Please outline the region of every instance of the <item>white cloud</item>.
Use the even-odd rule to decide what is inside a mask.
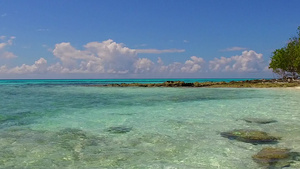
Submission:
[[[52,54],[61,60],[62,65],[58,64],[54,67],[63,67],[59,69],[65,72],[88,73],[122,73],[130,71],[129,69],[133,69],[132,66],[137,59],[137,54],[135,50],[127,48],[123,44],[119,44],[111,40],[100,42],[91,42],[83,46],[86,48],[83,50],[78,50],[72,47],[70,43],[65,43],[56,44]]]
[[[6,36],[0,36],[0,40],[2,41],[0,44],[0,58],[2,58],[9,59],[17,57],[16,55],[15,55],[11,52],[6,51],[6,49],[4,49],[8,46],[10,46],[13,44],[13,40],[16,38],[13,36],[12,36],[8,39],[7,40]]]
[[[0,73],[18,74],[22,74],[37,73],[46,73],[47,71],[47,60],[43,59],[45,58],[40,58],[39,60],[35,61],[36,62],[32,65],[28,65],[24,64],[22,66],[18,66],[14,68],[10,69],[8,69],[5,65],[0,67]]]
[[[193,56],[192,55],[191,60],[187,60],[183,66],[181,67],[181,71],[183,72],[190,73],[194,73],[199,71],[200,70],[201,70],[203,64],[205,63],[204,59],[199,57],[199,58],[195,56]]]
[[[49,70],[58,72],[71,73],[116,73],[120,74],[129,73],[141,73],[148,72],[160,69],[157,65],[150,60],[146,58],[139,58],[137,55],[140,53],[152,53],[156,54],[161,53],[184,52],[186,50],[172,49],[161,50],[155,49],[131,49],[121,44],[109,39],[109,40],[101,42],[91,42],[85,45],[84,46],[85,50],[80,50],[76,49],[69,43],[64,42],[56,45],[53,51],[54,56],[60,59],[61,63],[50,66]],[[162,69],[166,71],[168,70],[172,71],[174,69],[168,68]],[[159,65],[163,67],[165,65]]]
[[[215,71],[219,71],[228,72],[232,71],[241,72],[254,72],[261,71],[263,70],[265,66],[264,61],[262,57],[262,54],[259,54],[252,50],[248,51],[244,51],[243,50],[242,55],[231,56],[233,57],[228,58],[224,57],[216,58],[212,61],[209,62],[209,66],[210,70]]]
[[[159,65],[163,65],[164,63],[160,57],[159,56],[157,62]]]
[[[164,63],[161,58],[158,58],[157,65],[155,65],[155,71],[153,72],[160,73],[192,73],[201,72],[199,71],[203,70],[203,66],[205,63],[204,59],[200,57],[193,56],[189,58],[191,59],[184,62],[185,63],[178,62],[174,62],[167,65],[164,65]]]
[[[147,53],[154,54],[169,53],[181,53],[186,51],[183,49],[166,49],[162,50],[156,49],[136,49],[134,50],[138,53]]]
[[[0,16],[3,17],[7,16],[7,13],[5,13]]]
[[[163,72],[167,72],[168,70],[168,66],[165,66],[163,60],[159,57],[158,56],[157,65],[155,69],[155,72],[159,72],[159,73]]]
[[[240,51],[245,50],[248,48],[240,47],[229,47],[231,48],[227,48],[220,51],[226,52],[233,51]]]
[[[97,62],[102,64],[105,70],[110,70],[110,69],[114,70],[118,72],[119,71],[123,72],[124,71],[129,71],[129,67],[131,69],[133,64],[137,59],[137,54],[135,50],[129,48],[124,46],[123,44],[119,44],[115,42],[112,40],[108,40],[106,41],[101,42],[103,43],[96,42],[92,42],[85,45],[85,48],[96,57]]]
[[[62,42],[64,43],[57,44],[56,43],[55,48],[53,51],[53,55],[60,59],[64,67],[66,67],[70,69],[76,69],[76,68],[78,65],[77,60],[81,59],[85,59],[85,56],[84,52],[82,52],[79,50],[77,50],[73,47],[72,47],[70,43],[68,43]],[[86,59],[90,59],[88,58],[86,58]]]
[[[135,69],[135,71],[133,72],[137,73],[141,73],[148,72],[152,70],[153,70],[154,63],[150,60],[146,58],[140,58],[134,63]]]
[[[16,54],[15,56],[12,52],[3,51],[0,51],[0,59],[1,57],[4,58],[8,59],[15,58],[16,58]]]
[[[1,50],[8,44],[5,43],[0,43],[0,50]]]
[[[110,39],[102,42],[91,42],[84,45],[82,49],[77,49],[68,42],[57,43],[52,51],[53,54],[59,61],[50,65],[45,58],[41,58],[31,65],[24,64],[10,69],[7,65],[0,66],[0,73],[13,74],[40,74],[44,73],[49,74],[142,74],[149,73],[163,75],[176,75],[191,74],[199,72],[208,72],[207,67],[205,67],[205,60],[200,57],[192,56],[188,59],[182,62],[174,62],[166,64],[159,56],[156,63],[147,58],[142,58],[138,57],[139,52],[146,53],[173,52],[182,52],[185,50],[173,49],[162,50],[152,49],[138,49],[131,49],[120,43],[117,43]],[[242,52],[242,54],[226,58],[226,57],[215,58],[214,60],[208,61],[209,65],[209,69],[213,72],[249,72],[266,71],[266,65],[261,55],[252,50],[251,50]],[[12,44],[14,37],[10,37],[6,42],[0,43],[0,56],[3,57],[6,51],[3,49]],[[6,58],[16,57],[14,55],[10,56],[6,52]],[[7,37],[3,37],[4,41]]]
[[[6,65],[4,65],[0,67],[0,73],[7,73],[8,69]]]
[[[179,73],[181,72],[182,64],[183,63],[178,62],[174,62],[166,66],[163,65],[159,67],[159,69],[161,72],[162,73]]]

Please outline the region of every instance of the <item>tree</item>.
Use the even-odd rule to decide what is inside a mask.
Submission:
[[[300,72],[300,25],[298,28],[298,33],[297,31],[298,36],[291,38],[287,45],[285,47],[278,49],[276,49],[271,57],[271,61],[270,63],[269,68],[273,70],[273,72],[279,75],[284,79],[290,75],[293,79],[297,79]]]

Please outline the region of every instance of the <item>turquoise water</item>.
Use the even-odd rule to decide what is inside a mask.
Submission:
[[[95,85],[99,84],[103,85],[108,84],[131,83],[162,83],[166,81],[183,81],[187,83],[200,82],[219,82],[223,81],[227,82],[234,81],[253,80],[252,78],[244,79],[236,79],[238,78],[230,79],[224,79],[218,78],[220,79],[30,79],[32,80],[24,79],[17,79],[19,80],[12,79],[14,80],[8,79],[4,80],[0,80],[0,85]]]
[[[78,85],[83,83],[77,81],[73,82],[73,85],[44,80],[42,84],[30,81],[22,80],[22,82],[2,82],[0,89],[0,168],[106,168],[113,169],[117,168],[156,169],[190,169],[197,168],[212,169],[217,168],[224,169],[261,168],[252,160],[251,156],[257,153],[263,147],[272,146],[289,148],[300,153],[300,112],[299,108],[300,96],[300,90],[294,89],[232,89],[188,88],[144,88],[90,87]],[[220,136],[220,132],[227,131],[235,129],[257,129],[283,138],[275,145],[255,145],[228,139]],[[278,123],[263,124],[247,123],[241,119],[249,117],[276,119]],[[295,162],[289,168],[300,168],[299,162]],[[118,129],[113,133],[111,129]]]

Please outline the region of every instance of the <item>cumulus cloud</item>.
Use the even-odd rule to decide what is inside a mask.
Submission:
[[[175,75],[180,74],[191,74],[199,72],[207,72],[206,62],[202,57],[193,56],[182,62],[173,62],[165,64],[162,58],[158,57],[156,63],[147,58],[142,58],[137,55],[140,53],[149,53],[182,52],[185,50],[173,49],[160,50],[154,49],[130,49],[121,43],[117,43],[110,39],[102,42],[91,42],[84,45],[82,49],[78,49],[74,47],[68,42],[57,43],[52,51],[51,51],[58,61],[52,64],[48,63],[46,59],[40,58],[31,65],[24,64],[10,69],[7,65],[0,66],[0,73],[13,74],[41,74],[45,73],[52,74],[128,74],[144,74],[149,73],[162,75],[171,74]],[[265,71],[266,64],[264,62],[262,55],[252,50],[242,52],[242,54],[230,57],[226,57],[214,58],[214,60],[208,61],[209,65],[209,70],[213,72],[250,72]],[[12,45],[14,37],[7,38],[2,36],[0,39],[6,42],[0,43],[0,52],[8,52],[4,50],[7,45]],[[14,56],[8,56],[6,53],[6,58],[16,57]],[[1,57],[5,57],[2,54]]]
[[[229,47],[231,48],[227,48],[220,51],[226,52],[235,51],[240,51],[245,50],[248,48],[240,47]]]
[[[194,73],[199,72],[202,70],[205,63],[204,59],[200,57],[193,56],[189,58],[191,59],[184,62],[185,63],[178,62],[174,62],[167,65],[164,65],[164,63],[160,57],[158,59],[157,64],[155,68],[157,73]]]
[[[136,70],[133,72],[138,73],[150,72],[152,69],[154,65],[154,63],[150,60],[146,58],[140,58],[134,63],[135,69]]]
[[[4,73],[19,74],[37,73],[45,73],[47,70],[47,60],[43,59],[45,58],[40,58],[39,60],[35,61],[36,62],[32,65],[28,65],[24,64],[22,66],[18,66],[14,68],[10,69],[8,69],[5,65],[0,67],[0,73]]]
[[[7,39],[7,37],[5,36],[0,36],[0,40],[2,41],[0,44],[0,58],[10,59],[13,58],[18,57],[11,52],[6,51],[6,47],[9,46],[11,46],[13,44],[13,40],[16,38],[13,36],[12,36]]]
[[[184,64],[179,63],[175,63],[165,66],[160,57],[160,64],[155,64],[150,60],[146,58],[139,58],[138,55],[140,53],[150,53],[157,54],[162,53],[183,52],[186,50],[172,49],[161,50],[155,49],[131,49],[126,47],[122,44],[114,42],[114,41],[110,39],[102,42],[91,42],[85,45],[84,46],[84,50],[80,50],[76,49],[69,43],[64,42],[56,45],[53,51],[54,56],[60,59],[60,63],[54,64],[49,67],[49,71],[67,73],[115,73],[119,74],[132,73],[160,72],[165,71],[176,72],[180,72],[182,67],[182,71],[187,72],[194,72],[200,69],[199,60],[195,59],[198,57],[191,57],[193,59]]]
[[[242,55],[231,56],[233,57],[228,58],[224,57],[216,58],[213,60],[209,62],[209,66],[210,70],[215,71],[219,71],[228,72],[232,71],[241,72],[255,72],[263,70],[265,66],[262,54],[259,54],[252,50],[249,51],[244,51],[243,50]]]
[[[202,66],[205,62],[203,58],[198,57],[194,56],[193,57],[192,55],[191,60],[187,60],[183,66],[182,65],[181,71],[183,72],[190,73],[194,73],[199,71],[202,67]]]
[[[154,54],[169,53],[181,53],[186,51],[183,49],[166,49],[162,50],[156,49],[136,49],[134,50],[138,53],[147,53]]]
[[[132,68],[132,66],[137,59],[137,54],[135,50],[127,48],[123,44],[119,44],[111,40],[100,42],[91,42],[85,45],[84,46],[85,50],[78,50],[73,47],[70,43],[65,43],[56,44],[55,48],[53,51],[54,56],[60,59],[62,65],[58,64],[55,65],[56,69],[60,67],[64,72],[89,73],[122,73],[130,71]]]

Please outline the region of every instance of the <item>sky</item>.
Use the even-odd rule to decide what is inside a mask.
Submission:
[[[297,28],[300,24],[299,0],[208,0],[78,0],[0,0],[0,79],[27,79],[94,78],[229,78],[272,78],[277,76],[267,68],[273,51],[286,45],[289,39],[297,34]]]

